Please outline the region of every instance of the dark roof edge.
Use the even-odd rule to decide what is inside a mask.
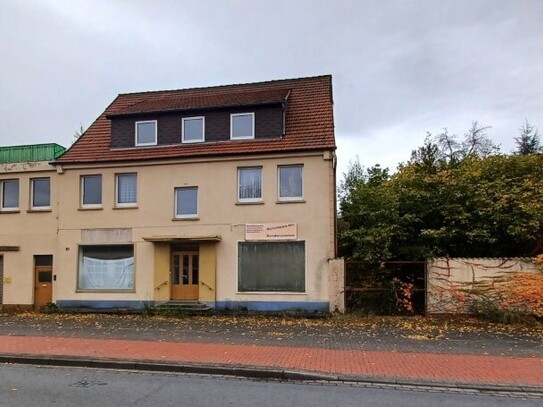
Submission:
[[[257,152],[222,152],[206,154],[197,154],[185,156],[159,157],[149,157],[130,159],[104,160],[102,161],[85,161],[81,160],[75,161],[55,161],[49,163],[53,165],[80,164],[99,164],[120,163],[135,162],[150,161],[165,160],[170,161],[182,159],[204,158],[209,157],[231,156],[260,155],[275,155],[283,153],[298,153],[307,152],[337,150],[337,145],[332,147],[318,147],[312,148],[290,149],[269,151]]]
[[[283,100],[279,100],[264,102],[256,103],[238,104],[226,105],[228,104],[209,106],[197,107],[183,108],[179,108],[161,109],[145,111],[124,113],[122,112],[114,112],[105,114],[106,120],[115,117],[127,117],[132,116],[152,114],[163,113],[172,113],[186,111],[223,109],[239,107],[265,106],[270,105],[280,105],[284,103],[286,99],[281,99]]]

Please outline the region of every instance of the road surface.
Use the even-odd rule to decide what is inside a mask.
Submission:
[[[542,398],[530,398],[530,395],[486,393],[476,391],[432,388],[417,388],[413,386],[403,386],[379,388],[375,385],[336,383],[317,383],[258,381],[240,378],[213,376],[125,371],[82,368],[48,367],[0,364],[0,406],[75,406],[79,407],[94,406],[192,406],[252,406],[264,407],[273,406],[343,406],[418,406],[542,406]]]

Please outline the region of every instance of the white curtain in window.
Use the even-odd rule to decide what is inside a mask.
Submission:
[[[239,178],[240,176],[239,195],[239,199],[258,199],[262,197],[262,191],[261,168],[247,168],[245,169],[240,169]]]
[[[79,275],[79,289],[87,289],[91,290],[102,289],[120,290],[125,289],[134,289],[134,257],[119,259],[101,259],[83,256],[82,260],[82,264]]]
[[[137,199],[137,180],[135,174],[128,174],[124,175],[118,175],[118,203],[136,203]]]

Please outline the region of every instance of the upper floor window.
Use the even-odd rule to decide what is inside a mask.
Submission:
[[[243,202],[257,202],[262,200],[262,167],[256,167],[254,168],[238,168],[238,201]]]
[[[15,211],[19,210],[19,179],[12,179],[10,180],[6,180],[0,181],[0,211]]]
[[[136,146],[157,145],[157,123],[156,119],[151,121],[137,121],[135,124],[136,130],[135,142]]]
[[[175,218],[194,218],[198,216],[198,187],[182,187],[175,189]]]
[[[231,139],[254,139],[254,113],[241,113],[239,114],[231,114]]]
[[[137,203],[137,174],[133,173],[129,174],[116,174],[116,206],[135,206]]]
[[[278,166],[278,179],[279,201],[286,201],[303,200],[303,165],[289,165],[287,166]]]
[[[51,187],[50,178],[36,178],[31,180],[31,208],[37,210],[50,209],[51,199]]]
[[[102,175],[86,175],[81,177],[81,203],[82,207],[101,207],[102,203]]]
[[[205,139],[205,120],[203,116],[201,117],[190,117],[182,119],[182,142],[185,143],[203,142]]]

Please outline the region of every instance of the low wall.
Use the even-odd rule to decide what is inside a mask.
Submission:
[[[428,261],[427,290],[427,314],[460,314],[469,312],[466,295],[467,291],[473,288],[473,284],[485,281],[490,281],[510,273],[519,272],[536,272],[540,270],[530,259],[514,258],[437,258]]]
[[[345,264],[343,258],[329,260],[329,284],[330,312],[334,312],[345,313]]]

